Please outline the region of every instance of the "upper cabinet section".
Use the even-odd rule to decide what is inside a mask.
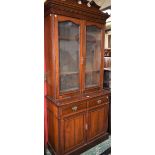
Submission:
[[[103,68],[104,40],[104,28],[105,22],[109,15],[102,12],[99,9],[95,4],[90,7],[87,6],[87,1],[83,1],[82,4],[78,4],[77,0],[47,0],[44,5],[45,17],[45,53],[47,69],[46,74],[48,94],[46,95],[53,97],[53,99],[59,99],[64,98],[95,91],[102,90],[103,86]]]
[[[100,82],[100,78],[101,60],[101,29],[95,26],[88,25],[90,26],[86,26],[86,61],[85,78],[85,87],[87,88],[99,86]]]
[[[60,69],[59,67],[60,85],[60,93],[66,92],[68,91],[79,90],[80,86],[80,73],[79,75],[80,69],[79,63],[80,55],[80,24],[77,24],[71,21],[59,21],[58,24],[58,32],[59,56],[59,63]]]

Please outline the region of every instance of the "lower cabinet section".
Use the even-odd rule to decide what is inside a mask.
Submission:
[[[49,100],[48,105],[48,129],[49,137],[48,141],[50,148],[51,146],[52,152],[56,155],[66,155],[73,154],[75,155],[76,150],[80,149],[88,144],[101,138],[106,133],[108,126],[108,111],[109,107],[108,100],[103,100],[103,97],[101,98],[90,99],[87,101],[81,101],[80,105],[78,100],[78,104],[74,103],[68,104],[65,106],[57,106]],[[83,106],[82,107],[82,102],[83,102]],[[90,104],[91,102],[91,106],[89,106]],[[96,102],[99,101],[101,102]],[[75,109],[76,106],[76,111]]]

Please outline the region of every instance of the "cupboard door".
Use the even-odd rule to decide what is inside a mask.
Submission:
[[[84,144],[86,138],[85,129],[85,114],[77,114],[79,115],[64,118],[64,131],[63,129],[64,133],[64,152],[66,152],[70,150],[76,146],[76,147],[81,145]]]
[[[76,20],[68,18],[69,19],[66,18],[62,20],[60,19],[58,22],[58,39],[59,57],[59,85],[60,93],[71,91],[79,90],[80,88],[80,22]]]
[[[103,106],[92,110],[88,112],[88,139],[92,139],[100,135],[101,134],[105,133],[107,129],[108,125],[108,104],[104,104]]]
[[[100,81],[101,73],[100,74],[101,66],[101,52],[102,44],[101,46],[102,36],[102,29],[94,25],[87,25],[86,28],[86,53],[85,58],[86,56],[85,73],[85,88],[96,87],[98,87],[100,85]]]

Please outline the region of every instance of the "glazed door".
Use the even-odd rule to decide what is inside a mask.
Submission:
[[[108,123],[108,104],[104,104],[102,107],[96,108],[88,112],[88,140],[89,140],[93,139],[102,134],[106,132],[107,131]]]
[[[73,147],[77,147],[84,144],[86,140],[85,127],[85,123],[86,123],[85,121],[86,117],[84,113],[80,114],[78,114],[73,116],[67,117],[63,119],[63,129],[64,141],[63,145],[64,149],[63,148],[64,152],[67,152],[73,149],[75,148]]]
[[[103,58],[102,60],[103,54],[103,29],[102,25],[94,23],[87,22],[86,27],[86,44],[85,61],[85,89],[100,88],[102,85],[102,79],[103,73],[102,75],[103,62]]]
[[[57,62],[58,66],[57,71],[57,77],[59,80],[57,90],[58,88],[58,96],[60,95],[74,93],[80,92],[80,69],[81,43],[81,21],[77,19],[70,18],[68,17],[58,16],[57,26],[58,36],[58,45]]]

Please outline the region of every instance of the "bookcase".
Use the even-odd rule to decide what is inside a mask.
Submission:
[[[107,131],[108,125],[109,93],[109,91],[103,89],[104,47],[104,36],[105,22],[109,15],[102,13],[96,5],[92,3],[92,7],[88,7],[85,0],[82,4],[78,4],[76,0],[47,0],[45,3],[45,38],[45,56],[47,72],[46,71],[47,87],[47,97],[48,123],[48,146],[51,152],[56,155],[80,154],[80,153],[104,140],[108,135]]]

